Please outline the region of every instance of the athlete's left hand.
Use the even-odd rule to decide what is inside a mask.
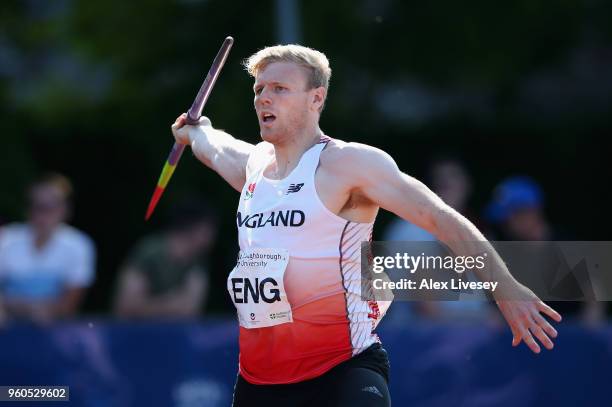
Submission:
[[[562,316],[542,301],[529,289],[517,283],[519,285],[513,288],[520,291],[520,296],[515,298],[521,298],[521,300],[511,300],[501,299],[496,302],[502,314],[511,328],[513,335],[512,346],[518,346],[522,340],[534,353],[540,353],[540,347],[533,337],[534,335],[547,349],[551,350],[554,346],[553,342],[549,337],[556,338],[558,333],[540,313],[543,313],[557,322],[561,322]]]

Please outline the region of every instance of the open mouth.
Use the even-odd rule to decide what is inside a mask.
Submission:
[[[269,123],[273,122],[276,118],[276,116],[270,113],[263,113],[262,116],[262,121],[265,123]]]

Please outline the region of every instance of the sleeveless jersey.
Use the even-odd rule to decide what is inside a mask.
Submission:
[[[284,180],[267,179],[263,173],[272,160],[269,143],[259,143],[251,154],[247,167],[247,179],[241,194],[237,215],[240,250],[258,248],[282,248],[288,251],[289,259],[283,280],[287,298],[291,306],[293,321],[273,326],[248,329],[241,326],[239,336],[239,372],[249,382],[256,384],[280,384],[293,383],[317,377],[338,364],[358,354],[380,339],[373,331],[389,305],[363,300],[361,295],[360,242],[371,240],[373,223],[358,223],[346,220],[329,211],[320,200],[315,188],[315,174],[321,153],[331,138],[324,136],[319,142],[304,153],[295,169]]]

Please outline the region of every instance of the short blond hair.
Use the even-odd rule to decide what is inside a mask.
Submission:
[[[331,70],[327,57],[321,52],[304,46],[293,44],[287,45],[279,45],[263,48],[245,60],[243,64],[250,75],[254,77],[262,70],[266,68],[269,64],[276,62],[290,62],[306,68],[310,73],[307,79],[308,90],[320,87],[328,89],[331,76]]]

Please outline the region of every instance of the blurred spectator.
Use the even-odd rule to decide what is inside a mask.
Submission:
[[[494,227],[494,233],[498,240],[538,241],[555,240],[555,235],[543,212],[543,192],[537,183],[529,177],[521,176],[515,176],[506,179],[496,186],[492,199],[485,211],[485,217]]]
[[[4,309],[2,305],[3,303],[1,291],[0,292],[0,327],[2,326],[6,319],[6,315]],[[2,234],[2,226],[5,222],[1,215],[0,216],[0,234]],[[0,235],[0,243],[2,239]]]
[[[208,255],[215,241],[217,232],[216,219],[206,203],[192,199],[176,206],[164,234],[143,238],[129,256],[119,275],[118,288],[114,306],[116,314],[121,317],[174,317],[193,318],[199,315],[206,300],[209,283],[207,264]]]
[[[1,328],[6,321],[6,314],[3,305],[2,294],[0,290],[0,326]],[[0,234],[2,234],[2,226],[5,222],[1,215],[0,216]],[[0,243],[1,241],[2,237],[0,235]]]
[[[28,223],[15,223],[4,226],[0,232],[0,294],[2,305],[8,318],[22,318],[42,322],[49,322],[58,318],[71,316],[75,314],[88,286],[92,285],[95,275],[95,247],[91,239],[82,232],[64,223],[68,219],[70,211],[69,203],[72,192],[71,182],[65,177],[58,174],[46,174],[29,186],[28,193]]]
[[[431,161],[426,178],[431,189],[446,203],[478,225],[478,223],[468,209],[468,203],[472,190],[472,181],[463,163],[457,158],[450,156],[441,156]],[[490,308],[487,304],[486,297],[478,299],[455,301],[432,301],[414,302],[413,312],[421,316],[438,319],[453,320],[459,320],[480,319],[488,317]],[[389,225],[384,235],[384,241],[436,241],[435,236],[413,224],[397,216]],[[394,320],[399,312],[405,315],[409,313],[408,305],[395,303],[387,316],[387,320]],[[470,279],[476,281],[476,276],[469,276]]]
[[[542,241],[571,240],[566,236],[562,236],[557,229],[550,224],[544,213],[544,195],[539,185],[531,178],[524,176],[513,176],[504,180],[495,188],[492,199],[485,211],[485,217],[493,225],[493,232],[497,240],[518,241]],[[584,303],[573,301],[551,301],[547,303],[563,315],[580,315],[590,322],[599,321],[603,316],[603,307],[601,303],[594,301]]]

